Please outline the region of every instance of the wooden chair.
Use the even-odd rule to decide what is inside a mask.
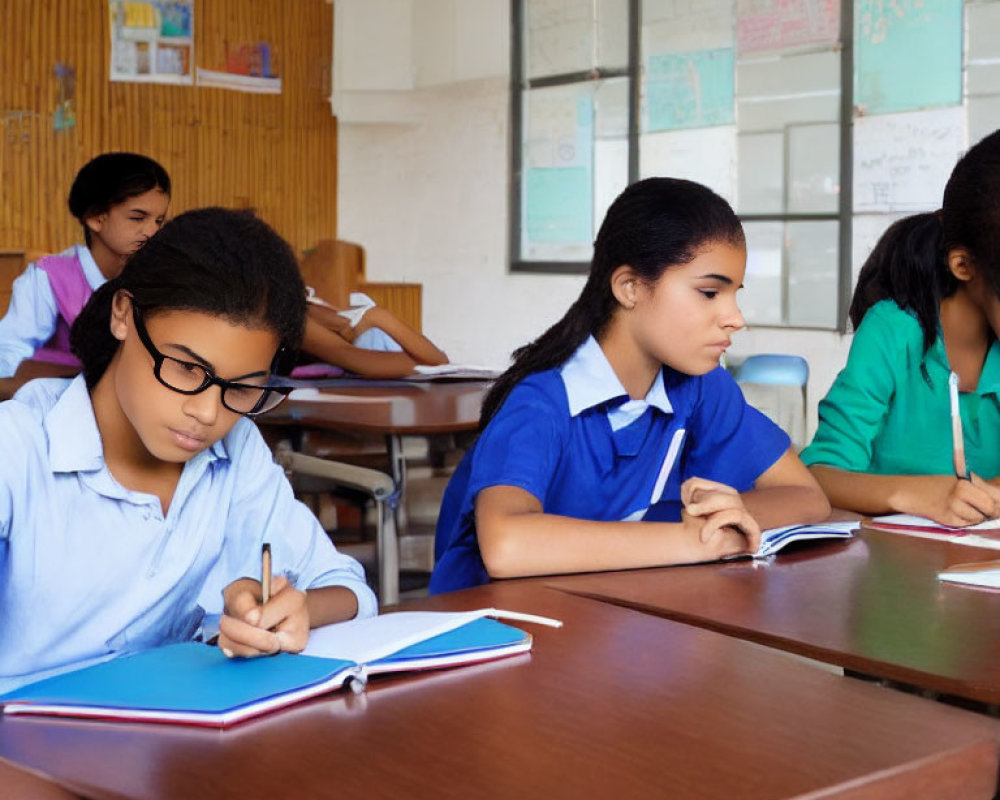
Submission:
[[[417,331],[422,331],[422,285],[415,283],[391,282],[369,282],[365,270],[365,252],[361,245],[349,241],[328,239],[319,241],[316,247],[306,252],[300,263],[301,272],[306,283],[314,288],[318,296],[335,306],[345,308],[349,306],[349,294],[358,291],[369,295],[377,304],[385,308]]]

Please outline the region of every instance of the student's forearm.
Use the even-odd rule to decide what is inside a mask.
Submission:
[[[352,590],[344,586],[331,586],[307,590],[306,597],[310,627],[314,628],[329,624],[354,618],[358,612],[358,599]]]
[[[371,308],[364,316],[357,327],[358,333],[370,327],[378,327],[395,340],[411,358],[419,364],[432,365],[448,364],[447,355],[433,344],[429,339],[415,330],[391,313],[380,307]]]
[[[374,378],[390,378],[399,377],[412,373],[416,363],[407,353],[365,350],[355,347],[335,333],[314,322],[307,322],[303,342],[302,349],[311,356],[348,371]]]
[[[822,521],[828,518],[831,510],[829,500],[819,488],[807,486],[778,486],[755,489],[741,493],[741,499],[762,530],[793,524],[813,523]]]
[[[747,543],[742,535],[734,532],[723,536],[717,541],[717,551],[701,543],[682,523],[606,522],[583,520],[536,512],[527,512],[491,519],[477,515],[477,528],[482,556],[487,570],[494,579],[538,575],[626,569],[705,561],[744,551]]]
[[[823,489],[833,506],[865,514],[881,514],[893,512],[916,514],[926,516],[926,500],[946,493],[955,480],[951,475],[882,475],[854,472],[821,465],[814,465],[809,468]]]

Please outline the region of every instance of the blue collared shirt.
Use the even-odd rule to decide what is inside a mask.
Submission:
[[[35,350],[49,341],[55,331],[59,313],[47,274],[32,262],[13,283],[10,303],[7,313],[0,321],[0,378],[13,376],[20,362],[34,355]],[[87,282],[93,292],[107,281],[86,245],[76,245],[62,252],[61,256],[75,257],[80,263]]]
[[[378,605],[358,562],[337,552],[309,509],[294,499],[290,486],[252,421],[240,419],[227,436],[186,463],[165,516],[157,497],[123,488],[108,471],[90,399],[83,378],[29,381],[12,400],[0,404],[0,439],[4,442],[0,468],[0,694],[26,682],[144,648],[193,638],[205,615],[222,612],[221,590],[237,577],[259,577],[261,543],[271,542],[274,574],[285,574],[301,589],[338,585],[346,586],[357,595],[360,617],[375,615]]]
[[[449,591],[489,581],[479,550],[474,519],[475,498],[482,489],[498,485],[519,487],[539,499],[546,513],[599,521],[636,520],[679,521],[681,483],[696,475],[746,491],[789,448],[789,437],[761,413],[747,405],[738,386],[722,367],[702,376],[688,376],[664,366],[644,400],[631,400],[594,337],[589,337],[562,367],[532,374],[518,384],[467,454],[446,489],[437,528],[435,546],[437,562],[431,583],[431,592]]]

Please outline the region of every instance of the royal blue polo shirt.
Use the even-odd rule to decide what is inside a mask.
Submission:
[[[590,337],[562,367],[532,374],[518,384],[459,465],[444,494],[435,539],[436,566],[430,584],[432,594],[483,584],[490,580],[479,551],[474,516],[475,498],[482,489],[498,485],[519,487],[539,499],[546,513],[602,521],[680,521],[680,486],[686,478],[697,476],[726,484],[742,492],[751,489],[758,477],[779,459],[791,444],[788,436],[764,415],[748,405],[733,378],[721,367],[703,376],[688,376],[664,366],[644,400],[631,400],[594,337]]]

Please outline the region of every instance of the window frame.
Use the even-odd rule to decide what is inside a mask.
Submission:
[[[612,78],[625,78],[628,82],[628,184],[638,181],[640,160],[641,48],[642,0],[628,0],[628,56],[626,69],[595,68],[591,71],[574,72],[533,79],[526,79],[524,59],[524,28],[527,0],[511,0],[510,165],[508,265],[510,274],[562,274],[583,275],[589,271],[590,262],[524,259],[521,251],[523,174],[524,100],[530,90],[583,83]],[[836,326],[805,326],[788,322],[789,269],[787,248],[782,248],[781,283],[781,322],[749,323],[762,328],[846,331],[852,284],[853,178],[854,12],[852,2],[840,2],[840,42],[833,47],[840,53],[839,189],[837,210],[828,212],[737,214],[743,223],[837,222],[838,232]]]

